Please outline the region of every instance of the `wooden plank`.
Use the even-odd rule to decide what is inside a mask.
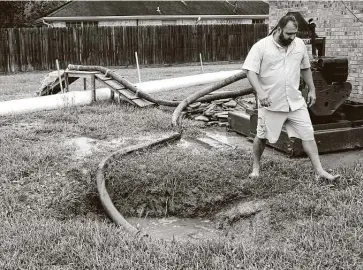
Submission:
[[[14,34],[14,29],[9,29],[7,30],[8,34],[8,39],[9,57],[9,63],[8,61],[9,67],[9,71],[11,72],[15,72],[15,59],[14,46],[14,42],[13,38]]]
[[[15,56],[16,66],[15,70],[17,71],[21,70],[21,63],[20,58],[21,60],[20,42],[20,32],[18,27],[17,29],[15,29],[14,33],[15,51],[14,49]]]
[[[126,88],[123,85],[114,80],[106,80],[108,81],[103,81],[103,83],[104,83],[112,88],[116,90],[120,90]]]
[[[83,42],[82,42],[84,39],[84,29],[88,27],[83,27],[81,28],[80,28],[78,32],[78,37],[77,35],[78,39],[79,53],[79,62],[81,65],[84,61],[83,57],[84,51]]]
[[[123,96],[124,98],[121,97],[121,99],[128,100],[134,102],[137,106],[142,107],[153,105],[154,103],[148,101],[140,98],[137,96],[131,91],[127,89],[122,85],[117,82],[118,81],[112,80],[101,80],[101,82],[111,87],[111,90]],[[98,78],[100,77],[100,74],[98,74],[94,75]]]
[[[2,31],[0,38],[0,51],[3,56],[0,60],[0,71],[13,72],[18,70],[33,69],[38,70],[55,69],[55,58],[59,59],[62,68],[68,63],[77,64],[110,66],[131,65],[135,63],[135,51],[138,52],[140,64],[160,64],[194,62],[198,61],[198,56],[201,52],[205,62],[229,60],[243,60],[254,43],[259,39],[267,35],[268,25],[192,25],[146,26],[140,27],[134,26],[92,27],[80,29],[72,28],[27,28],[15,30],[10,28]]]
[[[25,36],[24,29],[19,29],[19,47],[20,59],[20,67],[19,67],[21,71],[26,71],[26,52],[25,48],[29,49],[28,48],[26,44],[26,41]]]
[[[142,107],[146,107],[156,105],[153,103],[143,99],[137,98],[138,99],[133,99],[132,102],[134,102],[137,106]]]
[[[125,96],[127,98],[131,100],[140,98],[136,96],[135,93],[134,93],[131,91],[125,88],[125,89],[118,90],[118,92]]]
[[[91,83],[92,97],[92,101],[96,101],[96,88],[95,75],[91,75]]]
[[[137,96],[132,92],[116,81],[112,79],[110,79],[100,74],[96,74],[95,76],[101,80],[101,82],[111,87],[111,90],[121,95],[121,99],[129,101],[132,101],[136,105],[140,107],[144,107],[152,105],[153,103],[146,100],[142,99]]]
[[[120,41],[121,39],[120,33],[120,29],[119,27],[115,27],[113,28],[114,34],[114,44],[115,48],[114,53],[115,60],[114,58],[115,64],[115,65],[119,65],[120,61],[119,59],[120,57],[120,46],[122,46]]]
[[[105,80],[107,81],[100,80],[100,82],[101,82],[116,91],[125,89],[126,88],[122,85],[118,83],[114,80]],[[97,76],[99,74],[96,74],[96,78]]]
[[[101,80],[102,81],[113,80],[113,78],[109,77],[107,77],[103,74],[100,73],[95,75],[97,79]]]
[[[142,107],[146,107],[155,105],[155,104],[146,100],[139,98],[135,96],[132,96],[133,93],[126,89],[124,90],[114,91],[117,92],[118,92],[120,101],[122,100],[127,102],[135,106]]]
[[[6,54],[4,52],[6,42],[5,44],[6,37],[5,39],[4,34],[4,30],[2,29],[0,29],[0,55],[2,55],[4,56],[0,58],[0,72],[5,72],[4,64],[5,60],[5,57],[4,57]]]

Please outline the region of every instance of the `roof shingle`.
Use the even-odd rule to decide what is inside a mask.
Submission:
[[[262,1],[232,1],[228,2],[224,0],[222,1],[74,1],[49,14],[47,17],[69,17],[92,16],[132,16],[155,15],[160,15],[157,11],[158,6],[162,16],[163,15],[267,15],[269,12],[269,5]],[[236,3],[236,7],[232,4]]]

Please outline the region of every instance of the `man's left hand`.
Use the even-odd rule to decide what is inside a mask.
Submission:
[[[316,96],[315,92],[311,91],[309,91],[307,98],[307,105],[310,107],[314,105],[316,101]]]

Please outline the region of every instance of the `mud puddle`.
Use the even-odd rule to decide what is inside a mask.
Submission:
[[[174,217],[164,218],[138,218],[134,217],[126,219],[129,223],[136,227],[149,236],[156,239],[162,239],[167,241],[190,242],[196,242],[201,241],[230,239],[238,242],[242,242],[247,245],[253,245],[258,237],[269,232],[270,228],[270,213],[268,203],[264,201],[249,201],[245,202],[237,202],[233,205],[221,211],[209,219],[205,218],[178,218]]]
[[[141,143],[150,142],[166,135],[151,135],[147,136],[143,136],[135,138],[133,137],[123,137],[101,140],[88,137],[77,137],[65,140],[64,143],[67,146],[71,146],[75,148],[73,156],[74,159],[79,160],[92,155],[119,150],[120,148]],[[236,145],[244,145],[237,141],[237,137],[235,135],[208,133],[206,135],[198,138],[182,138],[175,144],[179,147],[191,149],[193,151],[197,151],[201,148],[216,149],[236,147]]]
[[[195,218],[177,218],[173,217],[169,218],[137,218],[133,217],[127,219],[129,223],[140,229],[142,232],[146,233],[151,237],[158,239],[162,239],[168,241],[199,241],[217,239],[223,236],[223,232],[217,229],[214,222],[207,219]]]
[[[136,138],[132,137],[121,137],[109,139],[105,139],[101,140],[88,137],[77,137],[65,140],[63,143],[67,146],[71,146],[75,148],[74,154],[73,155],[73,159],[78,160],[83,159],[92,155],[98,154],[102,154],[112,152],[131,145],[135,145],[141,143],[149,142],[158,139],[162,136],[158,135],[153,135],[151,136],[141,136]]]

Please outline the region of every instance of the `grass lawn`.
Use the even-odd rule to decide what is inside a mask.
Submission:
[[[251,164],[251,154],[241,149],[192,151],[173,144],[131,154],[125,158],[113,160],[108,166],[107,177],[108,188],[116,205],[125,216],[158,217],[172,216],[185,217],[212,217],[217,212],[239,201],[267,201],[268,215],[266,226],[251,244],[228,237],[200,242],[168,242],[156,239],[135,239],[110,222],[100,204],[95,183],[95,171],[100,160],[112,152],[112,148],[103,148],[80,157],[76,155],[77,149],[69,142],[77,138],[89,138],[97,142],[111,142],[117,138],[120,142],[119,148],[172,133],[171,119],[172,111],[166,111],[155,108],[140,109],[124,104],[120,105],[109,102],[101,102],[89,106],[34,113],[24,115],[0,117],[0,223],[0,269],[359,269],[363,269],[363,162],[359,159],[353,166],[335,169],[344,176],[333,186],[315,179],[311,166],[303,160],[277,157],[264,157],[262,165],[265,174],[254,182],[247,178]],[[0,101],[33,96],[47,72],[34,72],[0,76]],[[176,66],[141,69],[142,81],[198,74],[201,68],[197,66]],[[184,137],[196,137],[208,130],[199,122],[184,120]],[[202,87],[156,94],[165,99],[183,98]],[[204,68],[205,72],[239,69],[241,63],[227,64],[207,64]],[[115,69],[131,82],[137,82],[137,73],[135,69]],[[242,81],[227,87],[246,87],[248,83]],[[81,82],[76,82],[72,89],[83,87]]]

